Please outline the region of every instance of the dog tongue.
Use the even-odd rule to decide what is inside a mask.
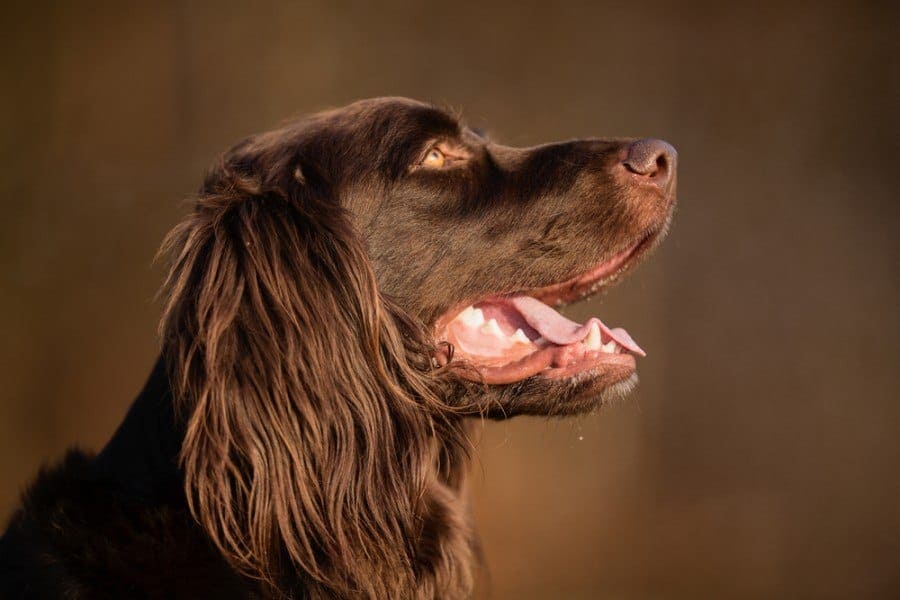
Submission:
[[[582,325],[572,321],[538,300],[524,295],[517,295],[508,298],[511,305],[519,312],[529,325],[537,331],[547,340],[558,345],[566,345],[583,340],[588,333],[593,322],[597,323],[601,331],[624,348],[641,356],[647,355],[631,337],[625,329],[619,328],[610,329],[597,318],[592,318]]]

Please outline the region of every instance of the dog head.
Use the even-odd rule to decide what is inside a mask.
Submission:
[[[191,507],[216,544],[237,567],[274,585],[285,568],[301,569],[325,593],[391,598],[408,589],[467,587],[458,572],[467,542],[432,544],[437,535],[451,536],[448,507],[436,500],[434,485],[454,487],[462,476],[466,442],[461,422],[463,415],[570,414],[591,409],[607,397],[625,392],[635,382],[635,356],[644,353],[626,332],[593,319],[575,324],[551,308],[589,295],[614,282],[664,236],[674,207],[676,153],[661,141],[585,139],[518,149],[494,143],[443,110],[410,100],[391,98],[358,102],[247,139],[225,153],[208,174],[192,214],[171,233],[163,247],[171,260],[162,333],[179,400],[189,413],[182,455]]]

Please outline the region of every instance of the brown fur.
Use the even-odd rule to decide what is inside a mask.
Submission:
[[[314,116],[243,141],[224,154],[209,172],[191,213],[167,237],[160,252],[171,266],[163,290],[162,353],[169,372],[159,365],[115,437],[96,459],[78,455],[38,479],[0,544],[0,589],[20,598],[37,589],[73,597],[104,597],[114,589],[137,595],[241,597],[459,599],[471,595],[478,548],[467,506],[468,418],[475,416],[504,418],[520,414],[561,415],[585,412],[633,387],[634,373],[624,368],[593,371],[562,379],[533,376],[509,385],[486,386],[473,383],[467,364],[436,367],[435,322],[445,312],[488,295],[542,287],[572,278],[640,241],[656,242],[666,230],[675,196],[633,185],[621,161],[629,140],[586,139],[529,148],[501,147],[442,110],[410,100],[393,98],[365,101]],[[437,142],[460,161],[446,169],[421,169],[422,155]],[[101,559],[87,560],[79,547],[102,547]]]
[[[259,183],[222,176],[198,201],[196,211],[169,235],[163,249],[173,257],[162,329],[179,399],[191,413],[181,453],[190,508],[217,547],[242,572],[276,586],[285,573],[300,570],[311,578],[311,597],[399,597],[416,586],[423,597],[434,597],[437,589],[455,597],[471,586],[472,538],[458,499],[443,488],[460,486],[464,476],[466,441],[461,419],[450,420],[431,370],[424,331],[381,295],[359,239],[341,208],[293,196],[289,190],[262,190]],[[442,547],[421,552],[423,538],[450,530],[456,536],[441,535]]]

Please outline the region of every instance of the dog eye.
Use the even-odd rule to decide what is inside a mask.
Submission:
[[[433,168],[440,168],[444,166],[446,162],[446,157],[444,153],[437,148],[431,148],[421,162],[422,166]]]

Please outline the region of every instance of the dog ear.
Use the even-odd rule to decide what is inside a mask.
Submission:
[[[209,174],[193,212],[168,235],[161,251],[169,257],[170,271],[163,289],[166,302],[160,329],[186,431],[180,456],[190,510],[214,543],[237,570],[278,587],[282,574],[304,571],[323,596],[391,598],[414,586],[417,575],[415,544],[422,533],[427,488],[441,459],[435,437],[454,439],[440,415],[442,407],[429,376],[431,356],[424,335],[410,319],[380,297],[363,245],[344,210],[327,193],[327,183],[286,160],[269,162],[264,170],[259,158],[226,158]],[[253,172],[284,173],[284,177],[265,180]]]

